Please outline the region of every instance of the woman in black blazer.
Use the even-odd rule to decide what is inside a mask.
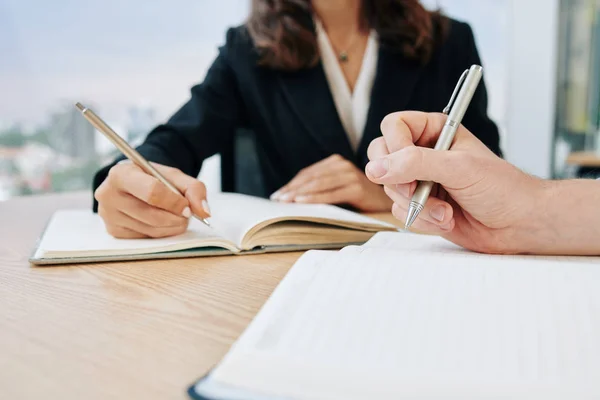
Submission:
[[[263,181],[277,201],[343,204],[365,211],[390,210],[391,202],[381,187],[370,182],[364,175],[368,144],[380,134],[379,126],[385,115],[400,110],[440,111],[445,107],[462,72],[473,64],[481,63],[470,26],[425,10],[417,0],[254,0],[247,24],[227,31],[226,41],[202,83],[191,88],[191,99],[164,124],[154,129],[137,150],[155,164],[185,193],[185,197],[175,195],[134,165],[125,163],[113,164],[99,171],[94,180],[96,208],[104,220],[108,231],[116,237],[162,237],[180,233],[187,228],[187,219],[192,212],[202,217],[210,215],[204,187],[196,178],[205,159],[221,151],[238,128],[249,128],[256,138]],[[468,129],[478,134],[480,140],[496,153],[500,154],[498,129],[487,115],[487,93],[483,83],[477,91],[463,122]]]

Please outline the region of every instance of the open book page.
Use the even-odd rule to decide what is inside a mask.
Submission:
[[[467,254],[423,254],[364,247],[349,247],[338,253],[310,251],[294,266],[252,323],[212,375],[217,382],[251,391],[284,398],[320,399],[327,398],[359,399],[370,398],[592,398],[600,396],[600,339],[600,265]]]
[[[269,200],[240,194],[228,193],[216,193],[208,196],[211,208],[211,223],[214,228],[241,248],[244,237],[254,227],[266,221],[279,218],[293,220],[294,218],[329,219],[360,225],[367,225],[392,226],[384,222],[367,217],[360,214],[329,205],[302,204],[273,202]]]
[[[45,231],[34,258],[87,257],[98,257],[112,255],[131,255],[182,250],[199,247],[222,247],[234,252],[240,252],[244,235],[251,229],[262,222],[276,218],[330,218],[357,224],[376,224],[386,226],[383,222],[332,206],[288,204],[281,204],[258,198],[238,194],[218,193],[210,197],[212,212],[211,227],[206,226],[194,218],[190,219],[188,230],[182,235],[157,239],[116,239],[107,233],[103,221],[99,216],[87,210],[62,210],[54,214]]]
[[[391,250],[417,252],[423,252],[441,254],[466,254],[473,253],[441,237],[432,235],[426,235],[403,232],[379,232],[363,245],[364,247],[381,248]],[[504,257],[516,259],[529,260],[533,259],[548,260],[571,262],[598,263],[600,266],[600,257],[578,256],[543,256],[521,255],[504,256]]]
[[[117,239],[107,233],[102,219],[90,210],[63,210],[55,213],[51,219],[36,252],[36,256],[44,257],[77,256],[101,256],[109,254],[141,254],[147,252],[171,251],[193,247],[197,247],[204,243],[217,243],[224,244],[233,251],[237,251],[232,243],[228,244],[216,231],[206,226],[199,221],[191,218],[188,231],[181,235],[167,238],[153,239]]]

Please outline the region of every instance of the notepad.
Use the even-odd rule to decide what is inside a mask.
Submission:
[[[60,210],[53,215],[31,259],[32,263],[42,265],[101,261],[183,257],[299,250],[326,248],[339,248],[345,245],[365,243],[377,232],[398,230],[393,225],[334,206],[326,205],[278,203],[263,199],[239,194],[220,193],[210,196],[212,212],[210,228],[193,218],[186,233],[174,237],[155,239],[116,239],[107,233],[101,218],[89,210]]]
[[[377,235],[364,246],[350,246],[338,252],[309,251],[294,265],[247,329],[212,373],[190,389],[191,397],[209,399],[463,399],[507,398],[516,399],[565,399],[600,398],[600,264],[598,258],[582,258],[570,261],[527,257],[490,256],[462,251],[439,238],[387,233]],[[384,243],[413,243],[420,250],[384,248]]]

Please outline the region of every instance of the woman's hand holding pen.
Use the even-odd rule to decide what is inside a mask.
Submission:
[[[98,202],[98,213],[104,221],[107,231],[113,236],[119,238],[157,238],[177,235],[185,232],[192,213],[202,218],[209,218],[210,212],[206,198],[206,189],[203,183],[177,169],[156,164],[152,165],[181,192],[184,196],[175,194],[153,176],[147,174],[139,167],[132,163],[127,162],[118,164],[111,168],[108,176],[95,192],[95,197]]]
[[[327,158],[301,170],[291,181],[272,195],[271,200],[286,202],[333,204],[346,204],[366,212],[387,211],[391,208],[392,202],[385,194],[382,186],[370,182],[362,171],[349,161],[338,155],[333,155]]]

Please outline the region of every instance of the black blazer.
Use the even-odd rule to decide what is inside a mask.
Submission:
[[[473,64],[481,64],[471,28],[467,24],[451,20],[449,34],[444,44],[437,49],[431,61],[424,67],[407,60],[401,55],[380,46],[378,63],[367,120],[361,143],[356,153],[352,150],[340,120],[321,64],[298,72],[284,72],[258,66],[256,52],[244,26],[230,29],[227,33],[225,42],[202,83],[191,88],[191,98],[166,124],[156,127],[138,149],[141,154],[151,161],[175,167],[192,176],[197,176],[203,161],[231,144],[234,132],[240,128],[250,129],[255,135],[263,183],[269,194],[285,184],[301,169],[336,153],[351,161],[362,170],[368,162],[367,149],[370,142],[380,135],[380,123],[387,114],[402,110],[415,110],[440,113],[446,105],[462,72]],[[488,100],[485,86],[481,83],[462,122],[495,153],[500,154],[498,129],[487,115]],[[94,181],[94,189],[106,178],[110,165],[97,172]]]

